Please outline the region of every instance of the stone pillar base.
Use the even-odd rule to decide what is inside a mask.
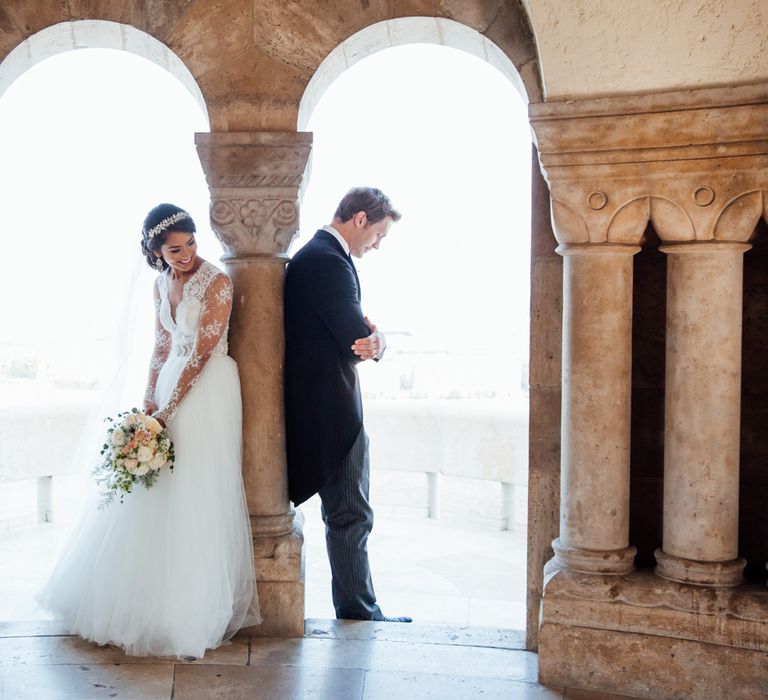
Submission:
[[[553,563],[554,567],[574,572],[610,575],[625,575],[634,570],[634,560],[637,549],[633,546],[616,550],[593,550],[563,545],[558,537],[552,543],[555,556]]]
[[[263,621],[260,625],[243,629],[240,634],[262,637],[302,637],[304,632],[305,588],[302,523],[298,518],[294,520],[291,512],[290,530],[269,534],[270,529],[277,530],[284,522],[286,516],[252,516],[254,531],[253,543],[254,549],[254,560],[260,607]]]
[[[661,700],[692,698],[699,700],[750,700],[768,695],[766,664],[768,657],[768,590],[759,585],[746,585],[730,588],[707,588],[664,580],[647,571],[636,572],[626,577],[583,575],[558,570],[545,583],[539,633],[539,679],[543,684]]]
[[[733,587],[743,583],[743,573],[746,563],[745,559],[741,558],[729,561],[717,562],[709,562],[692,560],[665,553],[661,549],[657,549],[654,554],[657,564],[655,571],[658,576],[673,581],[699,585]]]

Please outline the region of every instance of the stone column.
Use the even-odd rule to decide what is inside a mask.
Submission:
[[[663,545],[656,553],[658,575],[677,581],[716,586],[735,586],[741,582],[745,561],[738,558],[738,523],[743,261],[743,253],[751,247],[747,243],[706,241],[665,245],[660,249],[668,255],[666,349],[664,504]]]
[[[284,132],[250,132],[246,133],[201,133],[196,135],[197,148],[211,192],[210,221],[226,253],[222,259],[234,285],[234,301],[229,339],[230,352],[239,365],[243,405],[243,474],[254,542],[254,559],[263,623],[249,631],[260,636],[301,636],[304,630],[304,602],[303,537],[288,499],[284,425],[283,368],[284,346],[283,319],[283,282],[288,247],[297,233],[299,194],[311,147],[311,134]]]
[[[557,250],[563,257],[563,321],[560,537],[553,542],[556,566],[572,571],[603,574],[624,574],[632,571],[636,549],[629,546],[629,483],[633,256],[640,246],[608,243],[594,244],[562,244]]]

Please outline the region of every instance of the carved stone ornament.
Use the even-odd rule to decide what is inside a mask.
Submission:
[[[299,195],[310,152],[312,135],[307,133],[271,132],[196,134],[196,141],[199,154],[211,193],[210,217],[212,226],[226,251],[225,259],[236,259],[257,256],[284,256],[298,231],[299,219]]]
[[[675,93],[530,104],[529,112],[539,151],[541,166],[550,187],[554,230],[559,243],[640,243],[649,221],[664,242],[710,241],[748,241],[761,215],[765,216],[768,187],[768,143],[764,126],[768,123],[768,84],[726,88],[716,88]]]
[[[297,232],[299,218],[298,213],[298,202],[296,198],[290,199],[278,197],[247,198],[222,196],[221,190],[216,190],[217,196],[212,200],[210,210],[211,223],[229,256],[281,254],[285,253]],[[260,188],[269,194],[266,188]]]

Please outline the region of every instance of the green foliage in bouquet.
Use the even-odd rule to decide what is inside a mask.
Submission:
[[[166,466],[172,471],[174,463],[174,446],[167,432],[157,420],[136,408],[118,414],[116,418],[108,417],[104,420],[110,424],[101,452],[104,461],[92,471],[100,489],[101,498],[100,508],[110,505],[118,494],[122,503],[125,495],[132,492],[133,486],[138,483],[148,489],[156,483],[160,469]]]

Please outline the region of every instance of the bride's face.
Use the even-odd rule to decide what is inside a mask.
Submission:
[[[167,237],[161,248],[161,253],[166,262],[176,271],[180,273],[188,272],[194,267],[197,257],[196,253],[197,245],[194,234],[183,232],[171,232]]]

